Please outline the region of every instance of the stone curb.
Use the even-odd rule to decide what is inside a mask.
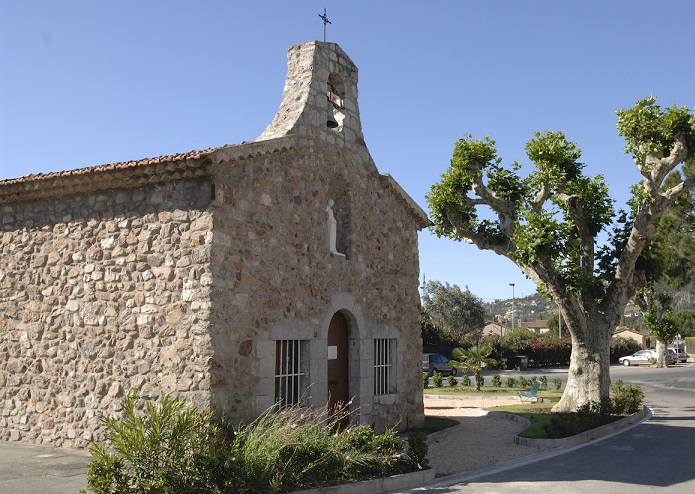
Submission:
[[[395,490],[405,490],[421,486],[433,480],[436,472],[434,468],[427,468],[429,469],[404,474],[339,485],[293,492],[293,494],[380,494]]]
[[[620,430],[651,416],[651,410],[647,407],[643,405],[643,409],[629,416],[611,423],[569,437],[557,439],[544,439],[526,438],[518,436],[514,436],[514,443],[519,445],[551,449],[556,448],[565,448],[588,442]],[[520,416],[504,412],[484,411],[483,415],[495,416],[518,422],[528,426],[530,425],[530,421]]]

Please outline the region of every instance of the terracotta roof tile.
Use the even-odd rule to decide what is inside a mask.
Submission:
[[[7,185],[12,185],[29,182],[65,177],[76,177],[80,175],[86,175],[97,172],[114,171],[154,164],[176,162],[199,158],[208,156],[218,148],[209,148],[204,150],[196,150],[185,153],[181,153],[138,160],[93,166],[65,171],[45,173],[31,174],[25,175],[17,178],[0,180],[0,186]]]

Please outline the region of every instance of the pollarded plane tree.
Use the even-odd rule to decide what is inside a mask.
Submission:
[[[695,175],[684,175],[683,180],[665,189],[661,187],[667,174],[694,159],[695,117],[689,109],[674,106],[661,108],[653,97],[638,101],[632,109],[617,111],[619,133],[626,141],[625,151],[633,156],[642,180],[635,188],[628,212],[616,212],[603,176],[585,176],[579,148],[561,132],[538,133],[525,145],[526,154],[536,169],[526,177],[520,177],[518,162],[505,169],[497,153],[494,141],[487,137],[479,141],[468,135],[456,142],[450,166],[427,195],[435,235],[466,242],[509,258],[544,292],[558,304],[572,339],[572,350],[567,386],[554,411],[573,411],[579,406],[608,397],[610,384],[609,359],[611,335],[628,301],[646,286],[653,271],[652,260],[645,250],[655,235],[657,222],[664,212],[679,196],[693,187]],[[605,231],[606,244],[597,244],[597,236]]]

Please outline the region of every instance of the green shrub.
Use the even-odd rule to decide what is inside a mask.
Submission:
[[[455,376],[451,375],[449,376],[448,377],[448,383],[450,387],[455,387],[459,384],[458,383],[456,379]]]
[[[286,408],[272,407],[248,425],[241,425],[228,433],[208,412],[199,413],[184,402],[166,396],[158,403],[147,402],[142,405],[132,390],[125,399],[123,417],[105,419],[104,423],[109,433],[110,447],[95,443],[92,447],[93,460],[88,469],[88,492],[96,494],[123,494],[133,492],[145,494],[218,494],[229,492],[240,494],[290,492],[414,471],[427,464],[427,449],[418,438],[409,441],[409,452],[405,453],[405,443],[392,428],[378,435],[367,425],[343,429],[338,426],[348,413],[346,408],[330,415],[326,409]]]
[[[427,389],[428,388],[429,388],[430,381],[430,377],[429,374],[425,373],[423,373],[423,388]]]
[[[492,380],[491,383],[493,387],[501,387],[502,383],[500,374],[495,374],[492,376]]]
[[[543,390],[547,390],[548,388],[548,381],[547,376],[544,375],[539,379],[541,383],[541,389]]]
[[[553,382],[555,390],[559,391],[560,390],[562,386],[562,382],[561,378],[557,377],[553,379]]]
[[[528,388],[529,386],[529,380],[522,376],[520,376],[519,379],[519,386],[522,388]]]
[[[506,380],[506,387],[510,388],[514,388],[517,387],[518,383],[518,381],[516,378],[512,377],[508,377]]]
[[[543,427],[549,439],[558,438],[569,437],[588,430],[601,426],[619,419],[621,417],[614,414],[612,404],[610,399],[606,399],[601,402],[592,402],[578,408],[576,412],[572,413],[558,413],[554,414],[550,422]]]
[[[612,403],[615,414],[629,415],[642,409],[644,394],[639,386],[629,384],[625,386],[622,380],[618,380],[611,386]]]
[[[414,461],[421,469],[428,467],[429,461],[427,457],[428,453],[427,436],[423,431],[411,434],[408,438],[408,453],[412,461]]]
[[[480,387],[483,387],[485,383],[485,376],[481,374],[479,377],[479,383]]]
[[[435,373],[433,377],[433,382],[435,386],[435,387],[439,388],[443,387],[443,377],[441,373]]]
[[[88,487],[91,492],[100,494],[128,492],[159,493],[200,493],[211,492],[211,486],[220,483],[225,487],[232,487],[235,465],[234,458],[227,457],[227,436],[206,412],[199,413],[180,400],[164,396],[159,403],[146,402],[142,410],[136,409],[139,402],[137,392],[130,390],[124,400],[123,419],[106,418],[103,422],[110,434],[111,448],[94,442],[90,449],[93,459],[88,468]]]
[[[462,378],[462,385],[465,386],[471,386],[471,380],[469,375],[468,374],[464,374],[464,375]]]

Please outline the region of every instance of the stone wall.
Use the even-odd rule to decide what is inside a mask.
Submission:
[[[99,425],[100,418],[120,410],[122,396],[128,387],[140,388],[142,396],[156,398],[163,392],[183,396],[202,407],[209,403],[209,381],[208,362],[211,352],[207,323],[209,312],[207,294],[212,277],[209,266],[211,214],[206,210],[210,195],[207,181],[191,181],[3,205],[0,238],[0,362],[0,439],[80,447],[105,436]]]
[[[418,282],[419,270],[417,232],[422,226],[398,199],[399,195],[377,171],[375,165],[347,146],[297,137],[288,151],[250,158],[240,152],[241,159],[226,160],[223,155],[212,169],[217,197],[212,206],[214,217],[212,256],[214,279],[212,289],[211,332],[214,344],[213,389],[215,403],[241,417],[250,419],[274,403],[275,340],[284,338],[310,341],[305,357],[311,359],[309,374],[311,404],[322,407],[326,402],[326,334],[329,319],[339,309],[349,316],[352,346],[350,388],[361,421],[380,428],[399,422],[399,427],[422,422],[421,371],[421,343]],[[373,338],[393,338],[396,342],[396,393],[383,397],[374,397]],[[340,196],[349,222],[338,226],[348,230],[349,255],[345,258],[329,254],[326,206],[329,200]],[[350,301],[336,308],[334,298]]]

